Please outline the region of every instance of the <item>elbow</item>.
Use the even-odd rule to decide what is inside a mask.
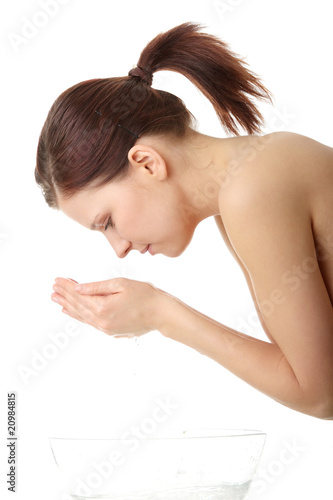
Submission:
[[[312,374],[311,380],[311,384],[309,384],[309,380],[303,381],[303,383],[299,383],[299,388],[301,392],[301,399],[303,402],[304,413],[322,420],[333,420],[333,382],[331,374],[323,374],[318,370],[317,372]]]
[[[309,414],[319,419],[326,420],[333,420],[333,399],[331,395],[327,398],[322,398],[314,405],[312,407],[311,414],[309,411]]]
[[[333,403],[331,400],[329,403],[318,405],[314,416],[319,419],[326,420],[333,420]]]
[[[311,391],[302,389],[302,396],[299,407],[299,411],[306,414],[319,419],[326,420],[333,420],[333,392],[326,389],[320,391],[317,385],[316,391],[312,390]]]

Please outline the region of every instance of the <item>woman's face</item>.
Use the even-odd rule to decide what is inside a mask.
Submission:
[[[59,207],[61,211],[87,228],[97,230],[103,233],[119,258],[123,258],[132,250],[137,250],[143,253],[148,250],[152,255],[160,253],[170,257],[175,257],[181,254],[191,241],[197,222],[193,216],[188,211],[188,203],[180,184],[173,179],[165,169],[165,164],[157,166],[151,163],[147,165],[131,166],[129,174],[122,179],[113,181],[100,188],[92,187],[86,190],[80,191],[67,200],[58,197]]]

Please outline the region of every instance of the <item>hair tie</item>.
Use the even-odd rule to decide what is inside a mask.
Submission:
[[[146,83],[150,86],[152,85],[153,75],[150,73],[149,73],[140,67],[138,66],[129,71],[128,76],[135,76],[140,78]]]

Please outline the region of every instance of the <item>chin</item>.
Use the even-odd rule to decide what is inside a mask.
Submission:
[[[175,258],[179,256],[183,253],[184,249],[175,248],[171,248],[164,251],[158,252],[156,252],[156,254],[160,254],[170,258]]]
[[[181,238],[177,238],[174,234],[173,237],[173,245],[164,245],[160,247],[162,251],[158,252],[158,251],[155,253],[159,253],[166,256],[167,257],[174,258],[178,257],[183,254],[189,245],[193,237],[193,233],[192,232],[186,239],[183,234]]]
[[[167,256],[171,258],[175,258],[180,256],[183,252],[183,250],[181,251],[176,251],[170,252]]]
[[[171,249],[170,250],[167,255],[168,257],[175,258],[180,256],[181,255],[182,255],[189,245],[191,240],[189,241],[183,242],[183,244],[181,245],[176,246]]]

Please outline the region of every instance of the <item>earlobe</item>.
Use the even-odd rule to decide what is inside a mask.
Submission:
[[[137,144],[132,147],[128,153],[128,160],[132,167],[136,169],[144,168],[145,172],[149,172],[150,174],[155,176],[158,180],[162,180],[167,177],[167,169],[166,164],[164,160],[160,154],[154,149],[144,145]]]

